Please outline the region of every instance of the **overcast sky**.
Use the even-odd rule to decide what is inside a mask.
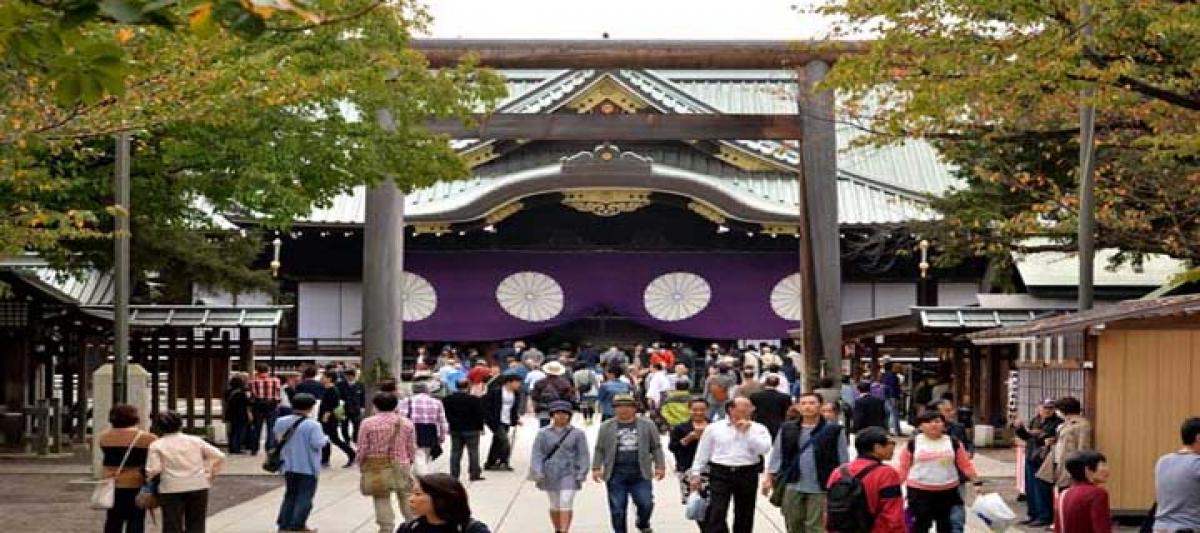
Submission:
[[[424,0],[434,18],[430,36],[444,38],[524,38],[599,39],[606,31],[612,39],[806,39],[823,37],[829,27],[828,21],[792,10],[792,5],[810,6],[814,0],[607,0],[602,2],[588,0]]]

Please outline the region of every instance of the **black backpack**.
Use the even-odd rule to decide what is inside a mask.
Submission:
[[[850,474],[848,465],[843,465],[839,468],[840,474],[837,481],[830,487],[826,495],[826,530],[844,533],[867,533],[872,529],[875,518],[870,512],[866,489],[862,479],[875,469],[882,466],[880,462],[866,467],[855,476]]]

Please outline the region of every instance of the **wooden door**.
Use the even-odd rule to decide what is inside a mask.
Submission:
[[[1096,367],[1097,407],[1093,417],[1097,449],[1106,455],[1113,475],[1108,487],[1113,511],[1137,511],[1148,509],[1154,500],[1154,466],[1159,456],[1180,448],[1179,427],[1185,418],[1200,413],[1200,349],[1200,331],[1181,329],[1163,330],[1115,330],[1106,332],[1099,338]]]

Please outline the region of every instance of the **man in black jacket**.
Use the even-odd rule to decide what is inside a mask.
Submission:
[[[859,397],[855,402],[852,409],[853,415],[853,431],[857,432],[869,427],[879,427],[887,430],[887,414],[884,402],[870,393],[871,387],[869,382],[863,381],[858,384]]]
[[[343,440],[350,442],[357,442],[358,431],[362,418],[362,413],[365,406],[365,389],[362,383],[357,381],[357,370],[353,368],[348,368],[343,371],[344,379],[337,382],[336,386],[344,407],[345,418],[340,421],[340,429]]]
[[[463,446],[466,446],[469,457],[469,474],[471,482],[483,480],[479,459],[479,442],[484,424],[484,411],[481,398],[469,394],[469,380],[463,379],[456,382],[457,390],[442,401],[450,431],[451,443],[451,475],[456,479],[460,476]]]
[[[828,422],[820,415],[821,397],[814,393],[805,393],[796,401],[801,418],[783,423],[768,460],[766,478],[762,488],[768,495],[777,484],[785,484],[781,509],[786,521],[787,531],[793,533],[824,533],[825,494],[829,477],[838,466],[848,462],[848,444],[844,430],[840,425]]]
[[[779,377],[775,375],[768,375],[763,382],[763,389],[750,395],[749,399],[755,405],[754,420],[766,426],[773,439],[777,437],[778,432],[786,417],[788,409],[793,405],[791,396],[778,391]]]
[[[512,426],[519,425],[524,401],[522,393],[523,382],[519,375],[505,374],[487,392],[483,398],[484,419],[493,436],[492,442],[483,469],[490,470],[513,471],[509,463],[512,449],[508,431]]]

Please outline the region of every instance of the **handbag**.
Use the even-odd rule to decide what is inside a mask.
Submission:
[[[118,466],[116,471],[112,476],[101,479],[94,488],[91,497],[91,507],[94,509],[112,509],[115,504],[116,479],[121,473],[128,459],[142,432],[139,430],[128,446],[121,461]]]
[[[402,424],[402,419],[399,419],[393,427],[389,440],[386,457],[365,457],[362,461],[362,465],[360,481],[360,491],[364,496],[381,497],[386,496],[397,489],[395,481],[397,477],[395,473],[393,453],[396,435]]]
[[[283,461],[281,455],[282,450],[291,438],[298,427],[307,417],[298,415],[296,420],[284,434],[275,447],[267,451],[266,456],[262,465],[263,470],[272,473],[277,473],[283,467]]]
[[[416,435],[417,446],[421,448],[439,448],[440,440],[438,436],[438,429],[435,424],[423,423],[418,423],[414,422],[414,426]],[[410,399],[408,404],[407,413],[407,418],[412,419],[412,399]],[[441,454],[440,450],[437,455]]]
[[[158,481],[148,481],[141,489],[135,498],[135,504],[138,508],[149,511],[156,509],[160,506],[158,498],[159,490]]]

